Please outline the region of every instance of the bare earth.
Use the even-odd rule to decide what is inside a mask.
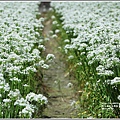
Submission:
[[[53,118],[71,118],[76,117],[77,113],[77,111],[73,104],[73,106],[71,106],[72,101],[76,100],[75,99],[75,93],[74,86],[68,87],[68,83],[72,83],[73,79],[68,76],[66,76],[66,67],[64,58],[62,54],[60,53],[59,49],[58,40],[60,39],[55,38],[53,39],[49,34],[50,29],[51,31],[52,21],[50,20],[46,20],[44,23],[45,26],[43,34],[44,34],[44,37],[49,36],[48,38],[51,39],[45,43],[46,51],[44,54],[46,55],[46,54],[50,53],[55,55],[55,59],[54,62],[51,63],[50,69],[44,71],[44,76],[43,80],[45,85],[46,85],[50,88],[50,92],[49,90],[48,94],[49,95],[48,100],[49,102],[43,113],[43,116]],[[48,16],[47,15],[46,13],[44,17]]]

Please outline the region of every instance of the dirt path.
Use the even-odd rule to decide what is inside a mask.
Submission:
[[[73,86],[69,87],[68,86],[72,81],[69,77],[65,75],[66,71],[66,68],[64,59],[62,55],[59,50],[58,39],[53,39],[50,35],[49,38],[49,42],[48,40],[45,44],[46,50],[45,54],[46,54],[50,53],[55,55],[55,59],[54,62],[51,63],[51,66],[49,70],[45,70],[44,73],[44,78],[43,80],[47,86],[51,89],[49,93],[48,93],[49,95],[48,100],[49,102],[46,109],[44,111],[43,116],[45,116],[53,118],[71,118],[76,116],[76,112],[77,112],[74,106],[71,106],[71,104],[75,99],[74,90]],[[50,29],[51,31],[52,24],[51,20],[46,20],[44,24],[45,25],[43,34],[45,35],[43,36],[48,36],[49,34]],[[47,16],[46,14],[45,18]]]

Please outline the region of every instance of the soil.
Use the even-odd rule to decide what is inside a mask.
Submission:
[[[77,114],[77,110],[75,106],[70,104],[75,101],[76,101],[75,93],[74,84],[70,84],[70,83],[74,83],[74,78],[70,77],[65,73],[67,73],[66,69],[66,62],[63,55],[62,54],[59,49],[58,38],[52,38],[50,34],[49,34],[52,29],[52,20],[47,18],[48,13],[44,13],[44,15],[43,15],[45,18],[46,19],[44,23],[44,29],[43,33],[44,37],[49,38],[49,39],[45,44],[46,49],[44,54],[46,55],[50,53],[50,54],[54,54],[55,56],[54,62],[52,62],[50,67],[48,70],[44,70],[44,74],[43,72],[44,77],[43,80],[45,85],[51,89],[48,92],[48,104],[43,113],[43,117],[46,118],[76,118]]]

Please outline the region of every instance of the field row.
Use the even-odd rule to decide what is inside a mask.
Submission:
[[[120,100],[120,43],[120,6],[120,2],[52,2],[51,4],[54,9],[55,13],[55,18],[53,15],[54,22],[56,25],[61,24],[63,29],[65,30],[68,37],[63,37],[62,43],[64,43],[62,48],[64,52],[68,57],[67,60],[75,73],[78,84],[83,91],[82,95],[80,96],[80,100],[75,104],[79,104],[80,110],[79,117],[96,117],[94,118],[103,117],[119,117],[119,107],[112,107],[113,103],[119,104]],[[109,108],[103,109],[103,104],[110,104]]]
[[[48,69],[49,67],[50,66],[46,63],[54,56],[50,54],[43,58],[41,55],[42,53],[45,49],[44,43],[44,39],[42,35],[42,31],[44,27],[42,23],[45,19],[41,17],[38,19],[40,15],[38,7],[38,2],[1,2],[0,5],[0,39],[0,94],[0,118],[31,118],[36,116],[34,115],[38,115],[38,110],[39,112],[39,118],[41,114],[40,109],[42,112],[42,106],[48,102],[47,98],[39,92],[37,94],[37,91],[39,91],[41,86],[40,85],[37,89],[38,80],[36,75],[37,73],[41,73],[42,69]]]

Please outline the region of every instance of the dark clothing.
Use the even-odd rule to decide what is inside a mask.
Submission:
[[[45,11],[49,10],[50,6],[50,2],[41,2],[39,6],[40,12],[47,12]]]

